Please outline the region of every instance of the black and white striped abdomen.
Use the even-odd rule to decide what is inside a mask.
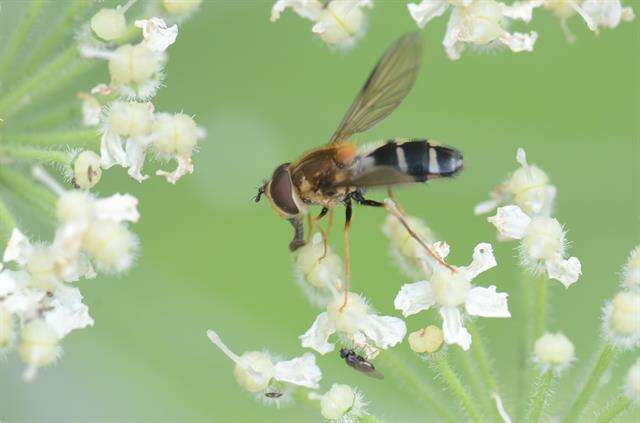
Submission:
[[[431,144],[425,138],[401,142],[391,140],[367,155],[367,158],[373,159],[373,166],[388,166],[413,177],[415,181],[422,182],[441,177],[451,177],[463,169],[463,158],[462,153],[455,149]]]

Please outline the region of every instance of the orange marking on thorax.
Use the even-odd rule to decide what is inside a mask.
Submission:
[[[336,162],[344,166],[351,164],[354,159],[356,155],[356,146],[353,144],[346,143],[342,144],[336,148],[335,157]]]

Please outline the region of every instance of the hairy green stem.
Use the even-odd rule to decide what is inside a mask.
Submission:
[[[449,363],[446,354],[442,353],[433,356],[433,368],[441,375],[443,379],[457,399],[461,402],[463,408],[472,421],[478,423],[482,423],[485,421],[477,408],[474,400],[461,382],[459,378]]]
[[[531,351],[533,350],[533,285],[536,281],[529,272],[524,271],[522,279],[521,287],[522,312],[520,322],[522,330],[520,332],[520,342],[518,348],[518,364],[516,394],[517,413],[516,417],[519,418],[527,402],[523,400],[527,394],[527,390],[528,382],[531,377],[531,366],[528,365],[530,358]]]
[[[30,5],[26,12],[25,16],[21,19],[15,31],[8,42],[5,44],[6,46],[0,57],[0,81],[5,79],[5,75],[10,68],[16,61],[16,56],[20,48],[24,47],[26,39],[31,29],[41,12],[45,4],[45,0],[32,0]]]
[[[13,142],[17,143],[37,145],[49,145],[62,144],[74,147],[97,147],[99,144],[100,136],[95,128],[85,128],[83,129],[78,129],[59,131],[36,132],[15,134],[16,135],[8,134],[5,136]]]
[[[0,158],[7,160],[18,160],[33,161],[49,163],[58,163],[70,167],[74,154],[68,151],[52,150],[26,146],[7,144],[0,144]]]
[[[48,190],[42,187],[26,176],[21,173],[6,166],[0,166],[0,184],[23,198],[27,202],[45,212],[50,216],[55,216],[56,196]]]
[[[589,375],[586,382],[563,421],[565,423],[574,422],[578,420],[587,403],[598,387],[605,372],[610,366],[616,355],[616,349],[611,345],[606,342],[601,348],[594,366]]]
[[[630,398],[623,394],[621,394],[614,400],[609,402],[599,414],[596,418],[595,423],[607,423],[611,421],[618,416],[626,411],[631,408],[633,402]]]
[[[395,378],[410,392],[426,403],[430,409],[434,411],[443,421],[452,423],[458,421],[448,408],[443,406],[444,402],[438,398],[430,388],[418,374],[416,370],[408,366],[405,361],[401,358],[393,351],[386,350],[381,352],[376,361],[389,369],[386,373]]]
[[[542,276],[534,280],[535,286],[535,305],[534,336],[536,340],[545,332],[548,308],[548,280]]]
[[[551,391],[551,387],[554,377],[552,369],[539,374],[534,383],[532,393],[529,402],[529,407],[526,416],[525,421],[529,423],[534,423],[539,421],[543,410],[549,398]]]
[[[17,120],[10,121],[10,127],[6,130],[13,132],[24,132],[25,130],[32,131],[45,127],[51,129],[62,124],[66,124],[80,116],[80,103],[76,98],[74,101],[49,108],[46,111],[31,113]]]
[[[3,247],[9,238],[12,231],[17,225],[15,217],[1,197],[0,199],[0,238]]]

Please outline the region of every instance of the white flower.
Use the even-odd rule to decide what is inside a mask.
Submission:
[[[346,423],[351,422],[357,422],[360,418],[366,414],[364,408],[365,404],[363,400],[362,395],[359,391],[345,384],[333,384],[330,390],[319,397],[320,401],[320,410],[323,417],[330,421],[338,421]]]
[[[561,333],[546,333],[536,340],[534,347],[534,354],[535,360],[541,367],[543,371],[551,370],[558,372],[567,367],[574,359],[574,346],[566,336]]]
[[[626,378],[626,383],[624,389],[625,395],[630,399],[636,402],[640,400],[640,359],[638,359],[631,367],[628,372]]]
[[[622,286],[628,289],[640,290],[640,245],[634,248],[630,254],[628,259],[625,265],[622,270]]]
[[[51,297],[47,299],[45,305],[47,309],[44,319],[54,331],[59,338],[63,338],[72,330],[84,328],[88,326],[93,326],[94,321],[90,316],[88,312],[88,307],[82,302],[83,298],[78,288],[74,288],[63,285],[59,285],[53,292]]]
[[[375,355],[377,351],[375,347],[385,349],[393,346],[401,342],[406,333],[405,323],[401,319],[389,316],[381,316],[374,314],[361,296],[352,292],[348,293],[347,301],[343,308],[344,299],[342,294],[336,292],[333,299],[327,306],[326,311],[319,314],[310,328],[299,338],[303,347],[312,348],[323,355],[334,350],[334,344],[328,342],[328,338],[336,332],[344,333],[345,337],[359,348],[370,351],[370,356]]]
[[[502,43],[515,52],[532,51],[538,34],[533,31],[527,34],[519,33],[510,33],[505,28],[505,20],[510,19],[517,19],[527,21],[531,19],[531,9],[536,6],[530,2],[522,2],[510,7],[493,0],[423,0],[420,4],[409,3],[408,8],[411,16],[422,29],[430,20],[444,14],[449,7],[453,8],[449,19],[443,44],[450,59],[458,60],[466,44],[481,46],[496,42]]]
[[[135,20],[135,26],[143,29],[144,43],[149,50],[157,52],[164,52],[169,46],[175,42],[178,34],[178,28],[175,24],[169,28],[164,20],[160,18],[155,17],[148,20]]]
[[[636,348],[640,345],[640,293],[636,291],[621,291],[612,300],[606,303],[603,312],[603,333],[609,342],[619,348],[625,350]]]
[[[27,272],[22,270],[14,271],[5,269],[0,272],[0,304],[11,314],[21,314],[28,315],[32,314],[46,294],[44,291],[30,287],[31,277]]]
[[[474,210],[476,214],[481,214],[489,212],[493,210],[502,204],[516,203],[524,212],[530,216],[544,215],[548,217],[551,213],[556,193],[556,188],[549,183],[549,179],[545,172],[536,166],[527,164],[525,151],[521,148],[519,148],[516,155],[516,160],[521,166],[511,176],[505,183],[495,188],[491,195],[491,200],[478,204]]]
[[[208,329],[207,334],[211,342],[215,345],[236,364],[234,371],[234,375],[239,385],[251,393],[262,393],[269,392],[270,385],[277,381],[282,383],[314,389],[318,388],[322,375],[320,370],[315,362],[315,356],[310,353],[306,353],[299,357],[286,361],[280,360],[275,362],[269,354],[264,352],[251,351],[238,356],[226,346],[216,332]]]
[[[102,107],[99,101],[92,95],[82,92],[77,94],[78,98],[82,99],[82,105],[83,125],[91,127],[99,125]]]
[[[312,240],[298,250],[295,262],[295,272],[297,276],[297,280],[303,291],[312,303],[320,307],[324,308],[331,299],[332,295],[330,288],[338,291],[342,289],[342,263],[340,257],[332,251],[328,245],[325,250],[322,236],[319,232],[312,236]]]
[[[497,293],[495,286],[485,287],[474,287],[470,282],[482,272],[496,266],[491,245],[486,243],[481,243],[475,247],[471,264],[465,267],[458,267],[451,270],[440,265],[435,266],[430,279],[408,284],[402,286],[394,301],[395,308],[402,311],[404,317],[412,315],[436,305],[439,309],[443,322],[444,341],[448,344],[458,344],[465,350],[469,349],[471,342],[471,336],[464,327],[460,307],[465,306],[466,314],[485,317],[510,317],[507,302],[507,293]]]
[[[306,19],[313,21],[317,20],[321,12],[323,7],[321,2],[317,0],[278,0],[272,8],[270,20],[274,22],[279,19],[283,11],[287,8],[292,8],[296,14]]]
[[[572,284],[576,282],[581,274],[581,263],[576,257],[565,258],[566,242],[564,230],[556,219],[544,216],[531,218],[515,205],[498,208],[496,215],[487,219],[496,227],[502,237],[509,239],[521,239],[520,251],[523,264],[536,272],[542,268],[546,269],[549,278],[558,280],[567,288]]]
[[[58,344],[59,338],[53,328],[46,322],[40,319],[36,319],[26,324],[21,331],[21,340],[18,348],[18,352],[22,360],[27,366],[23,378],[28,381],[35,377],[38,368],[48,365],[54,362],[59,355],[61,350]]]

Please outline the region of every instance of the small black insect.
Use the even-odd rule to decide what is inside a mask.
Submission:
[[[283,393],[277,392],[269,392],[265,393],[265,396],[269,398],[276,399],[274,398],[279,398],[283,396]]]
[[[340,357],[344,359],[347,365],[364,374],[371,377],[378,379],[383,379],[384,377],[380,372],[376,370],[373,364],[368,361],[363,357],[359,355],[352,349],[342,348],[340,351]]]

